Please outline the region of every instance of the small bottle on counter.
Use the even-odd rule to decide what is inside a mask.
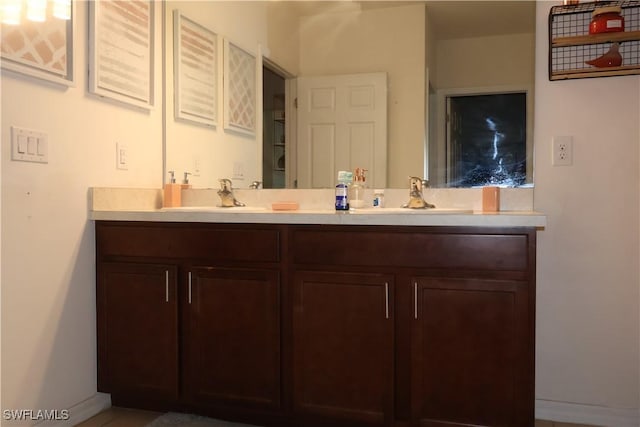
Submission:
[[[353,183],[350,188],[350,193],[349,198],[350,208],[353,209],[363,208],[367,206],[365,206],[365,187],[366,177],[365,175],[367,171],[366,169],[356,168],[353,177]]]
[[[383,208],[384,206],[384,189],[375,189],[374,192],[372,206],[374,208]]]
[[[335,189],[335,211],[348,211],[350,207],[349,202],[349,186],[352,180],[352,173],[347,171],[338,171],[338,183]]]

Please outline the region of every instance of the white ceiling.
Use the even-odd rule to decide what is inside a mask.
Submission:
[[[300,0],[293,2],[301,15],[311,15],[321,13],[334,13],[390,7],[395,7],[425,2],[427,7],[430,24],[434,26],[436,37],[440,39],[463,38],[503,34],[530,33],[535,32],[535,0],[529,0],[396,0],[349,0],[327,1],[308,1]]]

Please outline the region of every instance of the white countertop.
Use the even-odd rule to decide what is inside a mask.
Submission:
[[[501,203],[502,211],[495,213],[483,213],[480,209],[481,189],[445,190],[431,190],[430,197],[439,207],[448,205],[449,209],[400,209],[407,192],[399,190],[387,190],[385,197],[389,203],[383,208],[369,208],[337,213],[333,208],[334,190],[239,190],[238,192],[248,207],[242,208],[217,208],[210,205],[218,199],[215,190],[182,190],[182,201],[187,207],[162,209],[162,191],[157,189],[113,188],[92,188],[90,192],[90,202],[89,219],[94,220],[169,222],[292,224],[438,226],[534,227],[541,228],[546,227],[546,215],[532,210],[532,189],[504,191]],[[299,203],[300,209],[295,211],[271,211],[272,201],[291,200]]]
[[[486,213],[468,210],[410,210],[400,211],[395,209],[390,212],[355,211],[351,212],[336,212],[332,210],[319,210],[275,211],[264,209],[228,209],[184,208],[186,209],[126,210],[90,210],[90,220],[127,221],[176,222],[291,224],[365,225],[439,226],[476,226],[499,227],[534,227],[543,228],[546,224],[546,216],[536,211],[505,211],[494,213]]]

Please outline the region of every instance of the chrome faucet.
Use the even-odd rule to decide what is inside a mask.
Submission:
[[[255,180],[257,181],[253,181],[249,186],[250,189],[259,189],[263,182]]]
[[[238,201],[235,197],[233,193],[231,180],[224,178],[218,180],[221,186],[221,188],[217,192],[221,199],[221,206],[224,207],[245,206],[245,204]]]
[[[406,204],[402,205],[403,208],[419,209],[426,208],[435,208],[435,205],[426,202],[423,197],[423,188],[428,187],[428,181],[421,178],[409,176],[409,181],[410,185],[409,200]]]

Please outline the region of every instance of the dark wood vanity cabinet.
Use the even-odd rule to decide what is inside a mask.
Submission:
[[[350,425],[390,425],[392,412],[393,368],[393,314],[391,309],[393,288],[393,276],[362,273],[296,271],[294,275],[293,336],[293,408],[298,420],[302,423],[320,419],[327,420],[339,420]]]
[[[370,425],[453,426],[532,426],[534,416],[535,230],[446,227],[332,227],[292,226],[290,231],[292,268],[295,273],[294,331],[308,329],[304,322],[327,317],[350,326],[328,325],[319,364],[324,370],[309,371],[294,363],[294,376],[305,378],[306,383],[294,389],[294,396],[316,381],[328,390],[342,387],[341,366],[332,366],[328,356],[342,346],[348,355],[353,351],[356,368],[370,367],[370,381],[384,381],[389,364],[393,364],[392,394],[378,394],[378,406],[367,408],[368,419],[356,410],[363,407],[352,401],[352,407],[335,415],[351,416],[351,421],[368,421]],[[366,345],[340,338],[343,333],[358,338],[360,329],[364,337],[374,336],[370,329],[376,325],[375,310],[381,311],[383,291],[367,296],[364,290],[369,282],[385,284],[390,292],[385,315],[395,328],[385,335],[380,330]],[[293,351],[294,359],[304,357],[308,345],[294,333]],[[335,408],[335,404],[325,402],[320,394],[317,413]],[[319,312],[314,316],[303,311],[309,299]],[[393,341],[392,361],[386,360],[389,341]],[[361,306],[340,301],[351,299],[361,301]],[[332,381],[325,371],[335,373],[336,380]],[[361,380],[363,389],[375,388]],[[377,365],[367,365],[370,357]],[[357,395],[357,385],[350,389]],[[333,309],[349,313],[333,313]],[[361,290],[349,292],[349,287]],[[340,399],[343,405],[350,400]]]
[[[280,230],[274,227],[220,226],[205,224],[182,224],[119,222],[96,222],[98,340],[98,391],[111,393],[113,404],[160,410],[197,411],[213,414],[221,412],[228,418],[241,417],[245,411],[259,415],[279,409],[281,403],[280,258]]]
[[[118,395],[129,396],[144,395],[151,399],[171,400],[178,398],[178,320],[177,269],[175,265],[167,264],[100,262],[97,266],[97,294],[98,352],[99,356],[98,373],[98,388]]]
[[[168,223],[97,221],[98,390],[111,393],[114,404],[194,412],[266,426],[398,426],[409,427],[462,426],[534,426],[535,228],[524,228]]]
[[[183,312],[183,360],[184,390],[187,400],[205,405],[211,402],[218,402],[240,405],[262,406],[277,409],[280,404],[280,333],[279,274],[277,270],[259,269],[196,267],[189,270],[186,303]]]
[[[412,367],[411,377],[414,415],[420,426],[440,426],[444,420],[448,425],[525,426],[530,424],[533,412],[531,349],[527,281],[499,280],[479,278],[457,278],[417,277],[412,280],[415,301],[412,325],[411,347]]]

